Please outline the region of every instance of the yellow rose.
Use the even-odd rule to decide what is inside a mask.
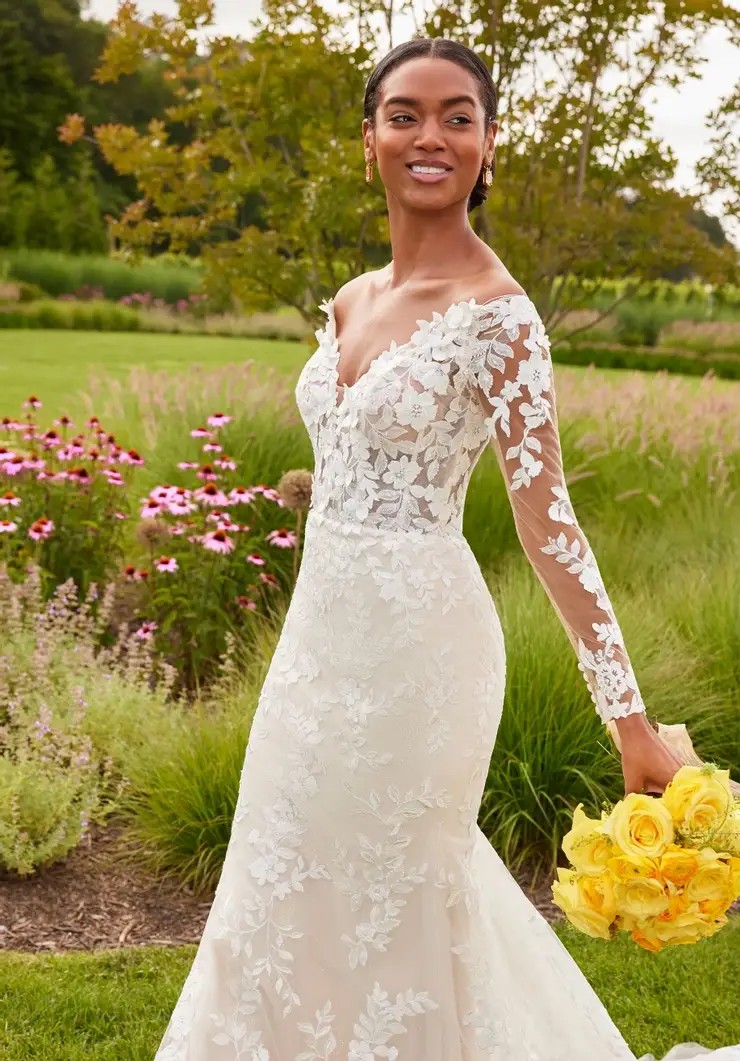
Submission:
[[[641,855],[615,854],[608,861],[608,868],[615,882],[626,883],[636,879],[658,878],[658,863],[654,860]]]
[[[682,848],[675,844],[671,844],[669,848],[661,857],[659,864],[660,875],[664,881],[669,881],[677,887],[685,887],[688,882],[696,873],[700,864],[700,859],[698,854],[695,850]]]
[[[615,896],[619,913],[631,915],[640,920],[659,915],[669,907],[668,897],[660,881],[652,878],[637,878],[627,882],[616,882],[615,887]]]
[[[674,839],[673,823],[669,812],[659,799],[640,793],[630,793],[615,806],[604,826],[606,832],[618,847],[626,854],[656,858],[662,855]]]
[[[699,853],[701,863],[686,888],[686,893],[691,901],[722,900],[730,894],[730,868],[728,864],[716,858],[714,852],[707,853],[703,851]]]
[[[676,827],[687,834],[695,833],[700,835],[721,827],[733,809],[732,793],[729,784],[729,771],[704,767],[683,766],[677,772],[667,786],[661,798],[664,805],[669,812]]]
[[[694,944],[707,935],[707,924],[697,917],[696,913],[686,912],[667,919],[659,918],[651,924],[651,933],[664,945]]]
[[[729,888],[733,901],[740,899],[740,857],[733,857],[729,859],[730,879],[730,883]]]
[[[712,838],[712,845],[719,850],[726,851],[733,856],[740,857],[740,807],[736,807]]]
[[[631,937],[636,944],[647,950],[656,953],[660,952],[663,948],[664,944],[646,927],[635,926],[631,932]]]
[[[720,918],[726,913],[733,900],[732,896],[728,893],[724,898],[712,900],[708,899],[699,901],[698,906],[703,917],[710,921]]]
[[[603,833],[603,821],[590,820],[583,810],[583,804],[579,803],[574,812],[572,827],[563,839],[562,848],[569,861],[578,871],[589,874],[598,874],[602,873],[612,852],[612,840]]]
[[[563,912],[568,920],[579,930],[595,938],[611,939],[610,925],[614,917],[615,907],[613,887],[607,873],[600,877],[583,874],[560,867],[558,871],[558,880],[552,884],[553,901]]]
[[[668,907],[664,912],[657,916],[656,920],[661,921],[669,921],[681,914],[689,912],[696,914],[699,912],[699,904],[691,900],[685,892],[679,893],[668,894]]]

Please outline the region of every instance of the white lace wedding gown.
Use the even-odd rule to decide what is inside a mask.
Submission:
[[[597,711],[603,720],[645,710],[596,562],[572,510],[563,475],[548,338],[532,301],[516,293],[483,302],[461,301],[423,322],[406,343],[392,343],[352,386],[340,385],[333,299],[321,304],[329,319],[296,385],[296,399],[314,448],[315,469],[300,572],[252,725],[230,841],[217,891],[197,953],[155,1061],[633,1061],[635,1057],[570,954],[524,895],[476,822],[503,705],[506,650],[495,604],[460,527],[470,473],[490,440],[501,465],[523,546],[567,630]],[[685,1043],[667,1057],[740,1061],[740,1045],[713,1051]]]

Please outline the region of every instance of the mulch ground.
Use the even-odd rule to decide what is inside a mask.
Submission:
[[[195,896],[171,880],[157,878],[124,859],[122,841],[124,833],[122,827],[110,825],[104,830],[93,830],[84,843],[64,860],[33,876],[22,878],[0,871],[0,950],[30,952],[89,951],[151,945],[176,945],[199,942],[211,906],[212,896]],[[539,881],[535,890],[529,887],[526,873],[516,878],[530,900],[550,922],[563,916],[550,900],[550,879]]]

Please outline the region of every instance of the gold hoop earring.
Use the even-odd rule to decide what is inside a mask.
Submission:
[[[485,187],[491,187],[493,180],[493,170],[491,165],[487,164],[483,170],[483,183]]]
[[[366,163],[365,178],[366,182],[371,182],[373,178],[373,161],[369,159]]]

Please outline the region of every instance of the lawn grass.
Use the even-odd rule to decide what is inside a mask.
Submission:
[[[104,372],[122,381],[127,378],[129,367],[145,364],[148,368],[176,371],[193,371],[198,364],[210,368],[254,359],[296,376],[311,352],[309,346],[301,342],[191,335],[173,335],[149,333],[118,333],[54,330],[9,330],[0,332],[0,415],[19,415],[22,402],[33,392],[44,402],[44,411],[53,418],[65,410],[74,417],[86,411],[80,395],[86,388],[90,371]]]
[[[0,415],[18,415],[22,401],[31,394],[38,394],[51,419],[65,411],[73,417],[87,411],[80,395],[86,388],[90,371],[110,373],[116,379],[125,380],[130,366],[145,365],[153,369],[194,371],[193,380],[198,381],[194,366],[214,367],[226,364],[238,364],[250,359],[271,366],[295,379],[316,344],[312,336],[310,342],[236,338],[204,335],[179,335],[148,333],[116,333],[58,330],[0,330]],[[557,365],[556,379],[566,379],[569,373],[582,374],[583,368]],[[623,375],[619,369],[600,369],[601,374],[616,381]],[[731,387],[736,381],[716,380],[717,388]],[[699,386],[700,377],[683,377],[693,386]]]
[[[195,946],[175,948],[138,948],[89,954],[46,955],[40,956],[11,954],[0,957],[0,1056],[6,1061],[149,1061],[154,1055],[193,958]],[[626,937],[608,944],[586,938],[563,922],[555,930],[586,974],[638,1058],[649,1051],[659,1058],[678,1041],[696,1041],[711,1048],[740,1043],[740,1015],[733,999],[740,953],[740,918],[736,917],[722,933],[696,946],[680,947],[655,955],[640,951]]]

